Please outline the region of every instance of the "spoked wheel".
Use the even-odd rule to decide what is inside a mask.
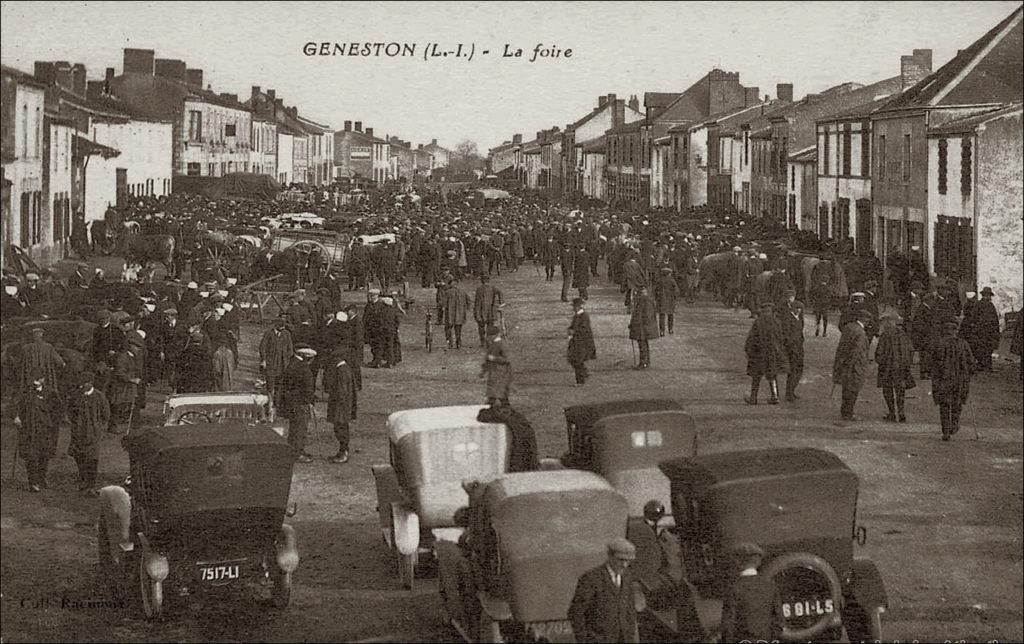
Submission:
[[[192,425],[200,423],[210,423],[212,422],[209,416],[204,412],[196,410],[185,412],[178,417],[178,425]]]
[[[396,550],[396,554],[398,567],[399,577],[405,589],[411,590],[414,586],[415,570],[418,557],[416,552],[405,556]]]
[[[165,605],[163,590],[163,582],[152,580],[147,573],[145,566],[145,557],[138,555],[139,567],[138,565],[140,597],[143,614],[149,619],[159,619],[163,617]]]
[[[303,268],[308,260],[308,255],[316,249],[325,263],[324,271],[324,275],[329,275],[333,265],[333,256],[324,245],[316,241],[310,240],[301,240],[291,246],[296,252],[301,254],[306,259],[302,262]]]

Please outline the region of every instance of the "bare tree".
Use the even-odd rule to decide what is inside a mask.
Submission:
[[[486,164],[485,159],[479,154],[477,144],[469,140],[463,140],[455,146],[455,149],[450,153],[448,169],[450,174],[454,176],[465,175],[471,174],[475,171],[483,170]]]

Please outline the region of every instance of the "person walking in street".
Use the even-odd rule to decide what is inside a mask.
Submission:
[[[657,309],[659,336],[664,337],[667,323],[668,334],[674,334],[674,313],[676,300],[679,295],[679,288],[671,268],[666,266],[660,269],[660,274],[654,286],[654,293]]]
[[[328,398],[327,421],[332,423],[334,434],[339,444],[338,453],[329,460],[336,464],[346,463],[349,459],[350,421],[356,419],[355,397],[356,393],[352,371],[347,361],[348,347],[339,346],[335,348],[330,361],[325,368],[324,377],[324,389]]]
[[[646,276],[638,260],[638,255],[635,251],[627,250],[628,256],[622,267],[622,276],[624,281],[625,297],[624,306],[630,310],[634,299],[642,288],[646,288],[647,284]]]
[[[576,387],[584,385],[588,376],[586,361],[596,359],[596,348],[591,327],[589,315],[584,309],[584,301],[580,298],[574,298],[572,304],[574,312],[572,320],[568,330],[568,343],[567,358],[574,371]]]
[[[560,262],[562,281],[561,295],[560,298],[562,302],[569,302],[568,294],[574,274],[574,254],[572,249],[568,244],[564,244],[561,250],[560,257]]]
[[[22,393],[14,423],[18,432],[18,451],[25,463],[30,491],[37,493],[47,486],[47,473],[50,461],[56,452],[61,416],[61,406],[56,393],[52,386],[47,383],[44,376],[36,375],[31,382],[31,387]]]
[[[477,324],[480,346],[484,347],[486,340],[486,330],[488,326],[497,325],[499,318],[499,310],[503,302],[503,296],[502,291],[490,283],[490,277],[485,273],[480,276],[480,283],[475,292],[473,303],[473,311],[474,319]]]
[[[313,406],[315,399],[315,385],[310,365],[317,352],[307,345],[297,345],[294,350],[294,354],[285,369],[282,380],[282,402],[280,410],[281,415],[289,420],[288,433],[288,441],[296,454],[298,462],[310,463],[313,459],[306,451],[306,444]]]
[[[804,368],[804,335],[803,312],[804,306],[802,302],[795,300],[784,308],[779,318],[788,367],[785,391],[785,401],[794,402],[799,398],[796,393],[796,389],[800,382]]]
[[[67,453],[75,459],[79,475],[79,492],[96,493],[99,447],[102,433],[108,428],[110,417],[110,408],[105,395],[94,387],[90,379],[81,385],[79,392],[70,401],[68,415],[70,422],[70,442]]]
[[[885,421],[905,423],[906,419],[904,402],[906,390],[916,387],[912,372],[913,345],[902,327],[903,318],[891,311],[882,317],[880,337],[875,352],[875,361],[877,365],[877,387],[881,389],[888,410]]]
[[[370,289],[368,293],[369,300],[364,309],[363,316],[365,336],[371,348],[371,361],[368,366],[372,368],[380,368],[385,362],[385,329],[384,312],[386,305],[381,301],[379,289]]]
[[[750,543],[740,543],[731,550],[740,571],[723,598],[721,625],[721,642],[751,641],[776,641],[780,637],[782,621],[778,608],[780,602],[773,580],[760,576],[758,571],[765,555],[764,551],[758,545]]]
[[[471,302],[469,295],[464,291],[458,283],[452,281],[443,292],[442,317],[447,345],[449,349],[461,349],[462,343],[462,329],[466,321]]]
[[[636,547],[624,538],[617,538],[607,544],[607,562],[585,572],[578,580],[568,614],[576,642],[638,642],[639,638],[634,597],[634,581],[630,566],[636,558]]]
[[[511,366],[507,346],[498,327],[490,326],[487,331],[488,335],[485,358],[482,368],[482,374],[487,377],[486,392],[487,404],[493,407],[510,405],[509,401],[511,381]]]
[[[641,286],[632,302],[633,306],[629,324],[629,336],[631,341],[636,341],[639,349],[639,364],[634,369],[646,369],[650,367],[650,348],[649,343],[651,339],[656,339],[660,337],[658,323],[657,308],[653,298],[649,294],[646,286]]]
[[[865,328],[871,321],[871,314],[865,310],[858,310],[855,315],[855,319],[842,327],[840,340],[836,350],[833,366],[833,383],[841,386],[842,398],[840,414],[843,421],[856,421],[854,414],[855,405],[866,376],[868,361],[868,340]]]
[[[137,349],[133,346],[129,338],[125,337],[122,344],[122,349],[115,355],[108,396],[111,411],[108,429],[111,433],[119,434],[124,433],[121,428],[125,425],[129,425],[133,419],[138,387],[141,382],[141,376],[137,369],[136,354]]]
[[[758,396],[761,379],[763,378],[768,382],[770,395],[768,404],[778,404],[779,400],[777,381],[777,375],[787,371],[785,346],[782,325],[773,313],[774,305],[766,299],[760,305],[759,314],[752,325],[745,342],[745,351],[747,359],[747,374],[751,379],[750,394],[744,399],[747,404],[758,405]]]
[[[932,346],[931,378],[933,401],[939,406],[942,441],[948,441],[960,430],[960,419],[962,407],[968,399],[971,376],[977,363],[968,343],[957,336],[958,324],[955,320],[949,320],[943,323],[942,334]]]
[[[578,290],[578,297],[585,301],[589,299],[588,291],[590,283],[590,260],[588,252],[584,248],[580,248],[575,255],[574,260],[573,279],[572,286]]]
[[[977,371],[993,372],[992,354],[998,347],[1000,336],[999,315],[992,301],[993,293],[992,289],[986,285],[981,292],[981,299],[973,302],[969,307],[965,307],[964,316],[960,331],[960,337],[967,341],[978,363]]]
[[[39,377],[43,377],[55,391],[60,391],[62,386],[61,377],[66,365],[64,360],[53,346],[44,339],[45,332],[43,328],[37,326],[30,329],[32,341],[21,346],[21,361],[19,366],[18,377],[22,391],[27,391],[33,388],[33,381]]]
[[[809,295],[811,307],[815,317],[815,337],[821,336],[827,337],[829,307],[831,306],[832,290],[830,283],[826,280],[822,279],[813,284],[810,289]]]

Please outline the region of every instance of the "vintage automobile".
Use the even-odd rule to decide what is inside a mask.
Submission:
[[[710,634],[720,628],[720,604],[709,610],[708,602],[719,604],[736,572],[731,566],[730,550],[741,543],[755,543],[766,552],[760,574],[774,580],[780,597],[781,639],[793,641],[840,640],[844,626],[850,641],[879,641],[881,637],[881,616],[887,608],[886,592],[876,565],[870,559],[854,557],[854,543],[865,544],[867,531],[855,523],[859,480],[856,474],[831,452],[808,448],[782,448],[728,452],[665,461],[660,468],[670,478],[672,508],[677,525],[669,530],[678,538],[679,565],[690,587],[695,590],[700,616],[713,615],[703,629]]]
[[[281,418],[277,418],[268,395],[258,392],[203,392],[172,395],[166,399],[163,409],[164,426],[190,425],[200,423],[206,424],[237,420],[242,420],[249,423],[266,423],[281,436],[287,436],[287,422]]]
[[[299,564],[294,528],[284,523],[291,484],[294,454],[287,441],[267,426],[236,421],[218,423],[155,428],[125,437],[124,444],[129,455],[130,475],[124,485],[107,486],[100,490],[98,526],[98,551],[101,572],[115,597],[124,598],[137,594],[144,615],[152,619],[164,615],[168,602],[180,596],[253,582],[269,586],[273,605],[284,609],[290,601],[293,574]]]
[[[666,508],[670,505],[669,481],[657,466],[660,462],[671,458],[696,455],[698,438],[694,419],[675,400],[652,399],[646,400],[612,401],[572,406],[564,410],[568,439],[568,451],[560,459],[562,466],[596,472],[608,481],[629,500],[631,517],[642,517],[645,503],[653,498],[662,502]]]
[[[420,555],[430,555],[437,540],[457,540],[462,531],[455,521],[456,512],[468,505],[468,497],[462,486],[463,480],[494,478],[508,471],[510,435],[504,423],[479,423],[477,416],[483,406],[469,405],[413,409],[392,413],[387,420],[390,464],[371,466],[376,486],[380,524],[384,542],[397,559],[399,578],[405,587],[411,589]]]
[[[467,482],[471,500],[465,515],[466,530],[458,541],[446,541],[437,543],[439,591],[445,617],[466,641],[574,641],[567,615],[579,576],[606,560],[608,542],[625,534],[627,507],[626,499],[597,474],[575,470],[511,473],[490,482]]]

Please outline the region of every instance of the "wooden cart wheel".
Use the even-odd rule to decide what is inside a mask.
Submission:
[[[139,582],[141,603],[143,612],[146,618],[151,619],[160,619],[164,614],[164,609],[163,582],[152,580],[147,573],[145,566],[145,557],[138,555],[139,567]]]
[[[324,245],[319,242],[312,240],[301,240],[290,246],[297,252],[309,255],[315,248],[320,252],[321,256],[326,262],[325,275],[330,274],[333,264],[333,258]]]

